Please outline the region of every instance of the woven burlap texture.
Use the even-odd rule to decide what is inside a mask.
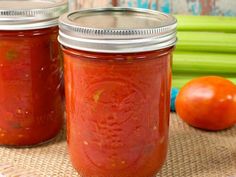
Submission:
[[[170,124],[170,136],[168,157],[166,163],[157,176],[158,177],[236,177],[236,126],[224,131],[216,132],[209,132],[196,129],[189,126],[183,122],[174,114],[172,114]],[[28,176],[51,177],[77,177],[79,176],[72,167],[69,159],[67,151],[65,131],[62,131],[54,141],[46,145],[31,148],[17,149],[0,147],[0,171],[1,169],[1,165],[7,164],[11,164],[12,168],[25,170],[34,171],[36,175],[30,175]],[[12,175],[6,175],[8,172],[5,172],[6,177],[10,177]]]

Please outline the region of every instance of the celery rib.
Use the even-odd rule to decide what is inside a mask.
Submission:
[[[188,82],[194,78],[198,76],[191,76],[193,77],[185,76],[179,77],[175,75],[173,75],[172,86],[172,87],[180,89]],[[234,83],[236,84],[236,78],[232,77],[228,77],[227,79],[228,79]],[[199,75],[198,77],[200,77]]]
[[[185,32],[181,31],[177,33],[178,38],[178,42],[176,48],[177,51],[198,51],[224,53],[236,53],[236,33],[226,33],[206,32]]]
[[[215,31],[220,32],[218,31],[225,32],[236,32],[236,17],[232,17],[214,16],[199,16],[181,15],[176,15],[175,17],[177,18],[178,22],[178,30],[183,31]]]
[[[218,74],[222,73],[227,74],[236,74],[236,54],[209,53],[197,52],[175,52],[173,56],[173,72],[190,73],[195,73],[214,74]]]

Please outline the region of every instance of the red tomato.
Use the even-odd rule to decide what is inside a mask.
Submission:
[[[180,91],[176,99],[176,111],[179,116],[186,122],[192,126],[195,127],[207,130],[220,130],[228,128],[232,126],[236,123],[236,86],[230,81],[224,78],[216,76],[208,76],[194,79],[187,83]]]

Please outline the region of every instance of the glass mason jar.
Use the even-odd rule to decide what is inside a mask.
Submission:
[[[68,143],[71,160],[76,170],[84,177],[152,177],[158,172],[165,160],[167,151],[170,103],[171,69],[172,52],[176,41],[176,21],[174,17],[156,11],[125,8],[107,8],[103,9],[89,9],[65,14],[59,18],[59,40],[62,45],[64,60],[66,103]]]
[[[63,106],[62,71],[62,62],[59,44],[57,40],[58,32],[58,16],[67,11],[67,5],[66,1],[62,0],[43,1],[39,0],[23,0],[19,1],[15,0],[7,0],[1,1],[0,8],[0,145],[17,146],[28,146],[38,144],[48,140],[56,136],[62,127],[64,110]]]

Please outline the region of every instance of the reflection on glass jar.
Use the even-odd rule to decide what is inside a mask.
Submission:
[[[107,8],[109,9],[85,10],[63,15],[60,19],[60,31],[59,40],[62,45],[64,57],[66,104],[68,139],[69,150],[72,162],[76,170],[85,177],[152,177],[159,171],[165,160],[167,151],[168,138],[171,74],[171,61],[173,48],[176,42],[176,20],[171,16],[153,11],[122,8]]]

